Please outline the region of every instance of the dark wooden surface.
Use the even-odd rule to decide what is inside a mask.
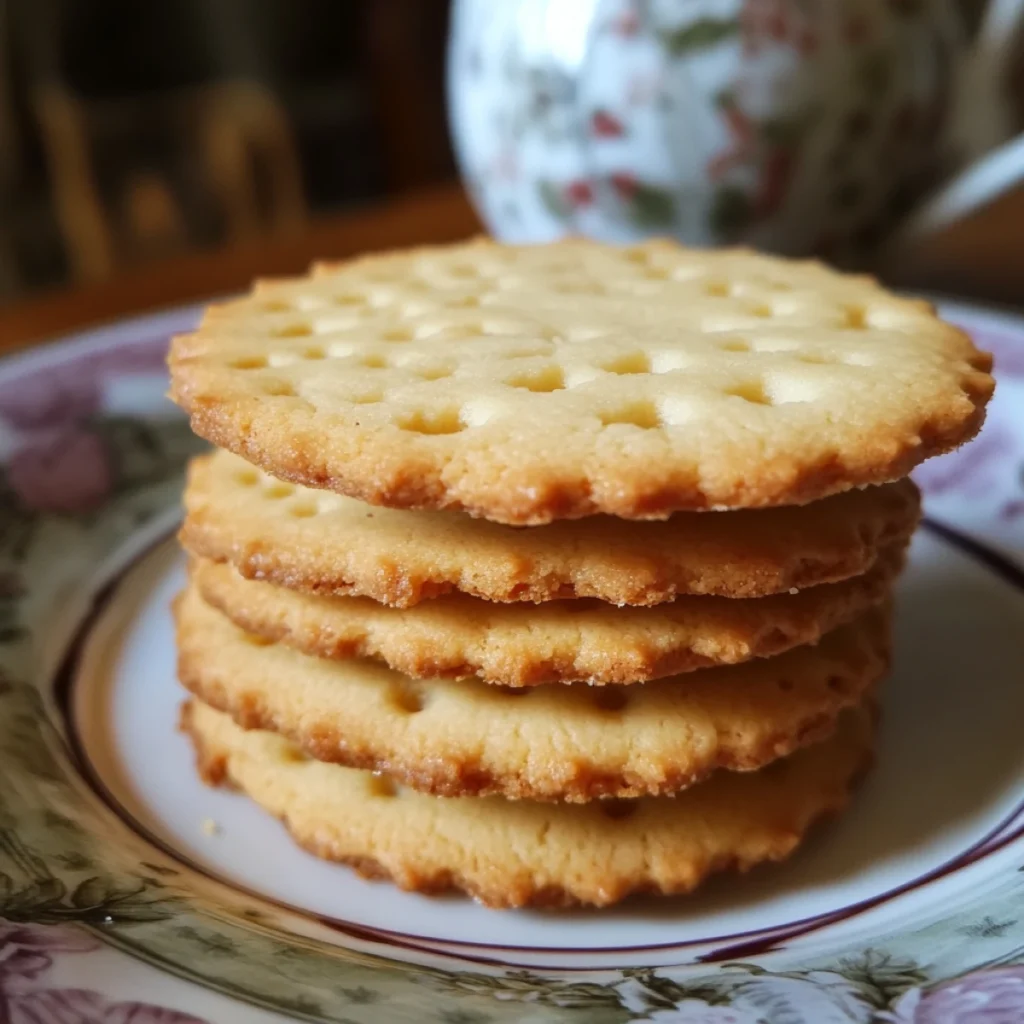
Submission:
[[[142,312],[242,290],[256,277],[302,272],[314,260],[346,257],[362,252],[466,238],[483,230],[479,220],[459,186],[452,185],[389,202],[381,207],[320,219],[301,233],[249,246],[202,254],[123,274],[103,284],[41,296],[0,310],[0,351],[7,351],[69,331]],[[888,283],[904,288],[939,290],[957,298],[989,300],[1012,306],[1024,305],[1024,191],[1012,191],[941,233],[903,251],[884,273]]]
[[[300,233],[229,250],[199,254],[122,274],[102,284],[42,295],[0,310],[0,351],[8,351],[69,331],[139,313],[245,289],[255,277],[300,273],[314,260],[342,258],[365,252],[426,243],[455,241],[481,232],[481,224],[461,189],[454,185],[389,202],[385,206],[319,219]]]

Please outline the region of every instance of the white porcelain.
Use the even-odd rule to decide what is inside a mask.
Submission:
[[[761,0],[456,0],[448,61],[450,123],[463,176],[489,229],[511,242],[546,241],[574,232],[620,242],[660,233],[697,245],[744,243],[781,252],[853,259],[874,248],[951,167],[953,160],[973,159],[1006,137],[1006,111],[999,90],[1012,30],[1024,13],[1022,0],[995,0],[973,50],[969,49],[951,0],[846,0],[842,3]]]

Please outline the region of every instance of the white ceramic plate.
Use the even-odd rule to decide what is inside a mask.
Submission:
[[[878,764],[848,816],[818,831],[804,851],[785,866],[717,880],[691,899],[633,901],[610,912],[494,912],[461,899],[413,896],[310,857],[291,844],[280,825],[238,796],[206,788],[195,778],[188,744],[173,728],[179,701],[168,602],[182,581],[182,562],[173,545],[182,463],[198,446],[165,398],[162,360],[168,335],[191,324],[195,311],[182,310],[82,336],[0,365],[0,919],[0,1002],[16,1021],[142,1023],[292,1019],[345,1022],[679,1022],[683,1024],[1002,1024],[1024,1021],[1024,501],[1024,322],[951,304],[945,311],[997,354],[999,389],[985,432],[972,445],[919,471],[928,515],[899,591],[896,668],[886,689],[884,727]]]

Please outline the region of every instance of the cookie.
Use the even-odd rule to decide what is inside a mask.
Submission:
[[[790,594],[750,600],[689,596],[651,608],[617,608],[596,600],[556,601],[539,605],[495,604],[463,595],[447,595],[405,610],[389,608],[367,598],[319,597],[243,578],[230,565],[201,560],[192,563],[190,576],[202,597],[245,631],[322,658],[374,657],[400,673],[417,678],[479,678],[485,682],[518,687],[553,683],[636,684],[667,675],[776,655],[794,647],[818,642],[822,635],[886,599],[905,552],[901,545],[885,552],[867,575]]]
[[[402,889],[430,893],[461,889],[490,907],[609,905],[637,892],[676,894],[692,891],[708,874],[727,869],[744,872],[762,862],[778,861],[792,853],[816,819],[841,811],[871,758],[873,715],[867,708],[847,712],[834,736],[754,774],[722,773],[676,797],[654,797],[631,801],[599,801],[584,805],[554,805],[494,798],[448,799],[426,796],[397,786],[388,778],[306,759],[298,749],[272,732],[240,730],[229,717],[193,700],[183,707],[181,722],[195,744],[199,769],[207,783],[234,785],[285,824],[299,844],[317,856],[351,865],[365,877],[390,879]]]
[[[193,461],[185,497],[187,516],[180,539],[197,556],[233,564],[242,575],[325,596],[362,596],[403,608],[454,590],[501,603],[587,597],[622,605],[651,605],[686,594],[757,597],[849,578],[869,571],[882,547],[907,540],[919,519],[919,493],[910,481],[853,491],[802,507],[713,514],[682,512],[663,522],[629,522],[603,516],[523,530],[447,512],[416,512],[373,508],[350,498],[282,483],[221,450]]]
[[[172,396],[189,414],[195,432],[281,478],[391,507],[463,510],[501,523],[532,525],[596,514],[657,519],[675,511],[803,504],[857,486],[900,479],[922,460],[954,448],[977,433],[992,389],[991,362],[962,331],[940,320],[929,303],[891,295],[870,278],[842,275],[823,266],[734,250],[689,250],[663,240],[625,248],[572,240],[543,246],[513,247],[484,241],[394,253],[318,268],[308,278],[263,284],[247,297],[209,309],[197,332],[174,339],[170,356]]]
[[[630,797],[679,791],[719,768],[753,770],[828,735],[841,712],[861,700],[887,668],[889,649],[887,614],[877,610],[827,635],[817,646],[797,648],[775,658],[672,677],[632,688],[552,685],[518,690],[471,681],[414,681],[373,662],[320,660],[245,634],[190,589],[177,605],[179,679],[201,701],[232,715],[241,726],[280,732],[319,760],[385,772],[415,789],[446,796],[496,794],[514,798],[583,801],[602,796]]]

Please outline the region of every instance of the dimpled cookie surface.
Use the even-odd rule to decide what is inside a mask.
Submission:
[[[172,396],[188,411],[195,431],[281,478],[399,508],[457,509],[510,524],[534,524],[601,513],[630,518],[659,518],[677,510],[800,505],[856,486],[901,478],[925,458],[952,449],[976,433],[993,387],[989,360],[962,332],[940,320],[927,302],[892,296],[870,279],[839,274],[815,263],[789,261],[738,250],[698,251],[659,241],[622,249],[576,240],[544,246],[515,248],[484,241],[401,252],[317,267],[309,277],[261,284],[246,298],[211,308],[197,331],[174,340],[171,354]]]
[[[414,680],[367,660],[321,660],[243,632],[189,589],[177,605],[179,679],[199,700],[231,715],[243,727],[271,730],[291,739],[316,759],[387,773],[418,790],[446,796],[498,795],[537,800],[585,801],[604,796],[627,797],[674,792],[698,782],[716,768],[752,771],[830,734],[841,714],[867,697],[889,665],[888,610],[872,610],[813,645],[795,648],[776,657],[670,677],[633,687],[552,684],[524,689],[485,685],[477,680]]]
[[[472,800],[429,797],[402,787],[389,778],[308,759],[293,744],[270,732],[240,729],[229,717],[193,699],[183,708],[181,725],[195,744],[200,772],[208,783],[233,785],[284,822],[299,844],[318,856],[350,864],[366,877],[389,878],[403,888],[427,893],[458,889],[493,907],[608,905],[636,892],[685,893],[697,886],[707,875],[730,867],[743,872],[762,862],[779,860],[792,853],[816,819],[841,810],[872,755],[873,714],[869,706],[846,713],[834,736],[756,774],[721,773],[678,796],[564,806],[489,798]]]

